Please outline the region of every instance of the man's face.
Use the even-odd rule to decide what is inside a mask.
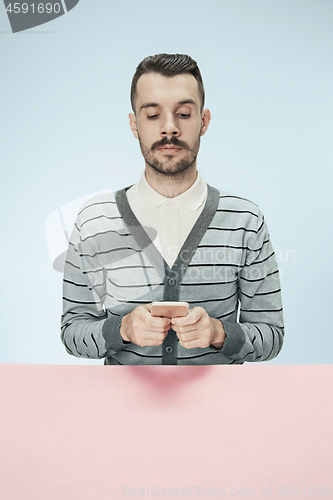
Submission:
[[[135,137],[139,139],[141,150],[147,164],[154,169],[165,175],[175,175],[186,170],[193,165],[195,166],[200,143],[200,138],[206,131],[210,118],[210,112],[206,109],[201,114],[200,109],[201,104],[197,81],[191,74],[183,74],[172,77],[165,77],[156,73],[149,73],[141,76],[138,81],[137,85],[136,114],[129,113],[130,125]]]

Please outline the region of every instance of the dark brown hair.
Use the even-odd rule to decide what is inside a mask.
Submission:
[[[130,98],[133,111],[135,114],[135,105],[137,94],[137,84],[139,77],[146,73],[157,73],[167,77],[172,77],[180,74],[187,73],[192,74],[197,81],[201,100],[201,111],[203,110],[205,95],[203,83],[200,71],[195,60],[194,60],[189,56],[185,54],[166,54],[162,53],[147,57],[140,62],[137,68],[132,80]]]

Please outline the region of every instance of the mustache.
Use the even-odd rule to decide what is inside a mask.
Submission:
[[[156,142],[151,146],[151,150],[153,151],[159,148],[167,145],[171,145],[183,148],[188,150],[190,149],[187,143],[184,142],[180,140],[176,137],[175,136],[171,136],[171,138],[164,137],[162,140]]]

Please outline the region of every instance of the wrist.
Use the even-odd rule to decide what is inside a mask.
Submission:
[[[218,349],[222,349],[226,336],[222,323],[218,320],[213,318],[214,327],[215,327],[213,339],[211,345]]]
[[[127,315],[124,315],[122,319],[121,325],[119,331],[120,335],[122,338],[124,342],[129,342],[129,339],[126,334],[124,330],[126,329],[126,325]]]

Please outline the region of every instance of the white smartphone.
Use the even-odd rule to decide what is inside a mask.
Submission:
[[[171,318],[176,317],[182,317],[187,315],[189,307],[189,304],[186,302],[178,302],[168,301],[170,302],[164,301],[166,302],[151,302],[151,312],[152,316],[165,317]]]

